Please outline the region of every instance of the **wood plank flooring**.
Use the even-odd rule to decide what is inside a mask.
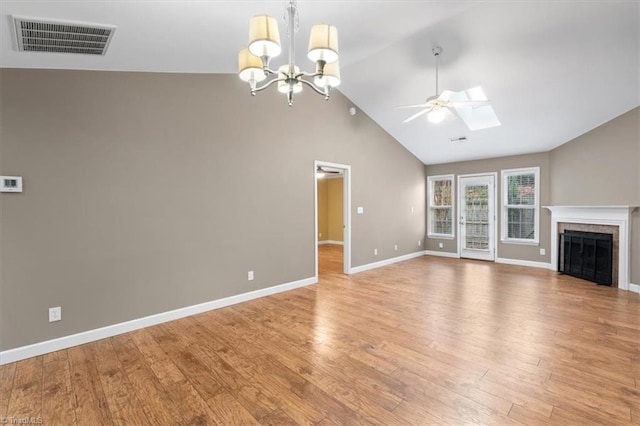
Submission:
[[[342,275],[342,252],[340,246],[320,245],[320,284],[210,312],[0,367],[0,418],[41,417],[45,424],[157,424],[314,424],[321,425],[344,424],[530,424],[640,424],[640,296],[543,270],[465,260],[425,257],[350,276]]]

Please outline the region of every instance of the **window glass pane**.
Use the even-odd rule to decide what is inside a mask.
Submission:
[[[529,174],[511,175],[507,177],[507,188],[508,200],[507,204],[512,205],[535,205],[535,174]]]
[[[450,180],[437,180],[433,182],[433,191],[432,206],[448,206],[452,205],[451,200],[452,195],[451,191],[452,181]]]
[[[430,217],[429,222],[429,233],[442,235],[453,236],[453,195],[452,191],[453,183],[453,178],[448,177],[429,177],[429,213]]]
[[[444,208],[442,209],[432,209],[431,213],[431,219],[432,233],[439,234],[452,235],[452,208]]]
[[[525,239],[535,239],[535,210],[530,208],[507,208],[507,234],[508,238]]]

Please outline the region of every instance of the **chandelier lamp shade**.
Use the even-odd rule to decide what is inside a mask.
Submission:
[[[327,24],[317,24],[312,27],[308,47],[308,58],[315,63],[315,70],[311,72],[303,72],[295,63],[295,33],[298,28],[298,21],[297,0],[290,0],[286,10],[285,17],[289,41],[288,50],[288,63],[280,66],[277,70],[271,68],[271,59],[278,56],[282,51],[277,21],[269,15],[259,15],[251,17],[249,25],[249,44],[239,52],[238,61],[240,79],[248,83],[252,96],[276,83],[277,91],[287,95],[288,106],[293,106],[293,95],[302,91],[304,85],[308,86],[317,93],[329,99],[331,90],[340,84],[338,34],[335,26]]]

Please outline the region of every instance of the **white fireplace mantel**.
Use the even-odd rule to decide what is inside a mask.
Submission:
[[[558,270],[558,223],[562,222],[567,223],[574,223],[618,226],[619,230],[618,278],[618,288],[629,291],[630,269],[631,219],[631,214],[638,206],[545,206],[543,207],[551,211],[551,263],[553,270]]]

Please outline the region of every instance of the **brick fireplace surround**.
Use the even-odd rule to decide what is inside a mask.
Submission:
[[[609,232],[614,234],[614,249],[614,270],[617,274],[617,281],[615,275],[612,286],[625,290],[630,290],[630,254],[631,232],[631,214],[636,207],[632,206],[544,206],[552,213],[551,226],[551,265],[553,270],[558,270],[558,234],[566,229],[585,230],[593,229],[605,226],[614,232]]]

